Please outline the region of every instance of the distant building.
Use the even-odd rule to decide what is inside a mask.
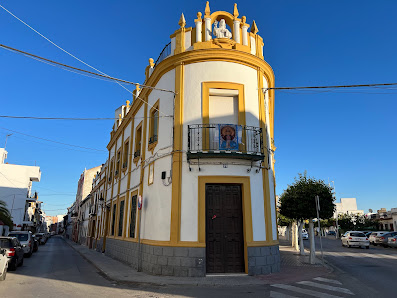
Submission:
[[[84,223],[84,218],[85,209],[80,211],[83,200],[87,199],[92,189],[93,180],[97,173],[101,169],[101,165],[87,170],[86,168],[81,175],[78,181],[78,185],[75,204],[75,213],[77,214],[77,218],[74,223],[73,230],[73,235],[72,239],[73,241],[81,243],[80,239],[86,239],[87,235],[87,231],[86,227],[88,224],[88,215],[87,218],[87,223]],[[85,243],[82,244],[86,244],[85,240],[81,240]]]
[[[22,230],[31,229],[35,230],[36,225],[40,225],[42,221],[41,215],[41,204],[37,201],[38,197],[37,193],[32,194],[32,182],[40,182],[41,176],[40,167],[36,166],[17,165],[5,163],[7,156],[7,152],[4,148],[0,148],[0,200],[5,201],[11,214],[14,225],[14,230]]]
[[[364,210],[358,210],[357,207],[357,203],[356,198],[341,198],[339,203],[335,203],[336,209],[334,214],[334,218],[341,214],[358,215],[364,215]]]

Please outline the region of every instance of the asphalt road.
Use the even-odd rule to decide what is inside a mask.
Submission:
[[[333,237],[322,237],[324,258],[329,264],[334,266],[336,271],[346,276],[346,278],[353,278],[359,281],[366,286],[385,297],[396,297],[395,285],[397,274],[397,249],[393,248],[386,248],[378,246],[372,246],[368,249],[354,247],[352,248],[342,247],[341,240],[337,240]],[[320,256],[320,246],[319,237],[315,237],[317,255]],[[305,247],[309,248],[309,241],[305,241]]]
[[[224,288],[216,287],[209,288],[203,287],[173,287],[128,285],[115,284],[99,274],[95,267],[86,261],[62,239],[56,236],[49,239],[46,245],[40,246],[38,252],[34,253],[31,258],[25,258],[23,266],[16,269],[18,270],[8,272],[5,281],[0,282],[0,297],[14,298],[27,297],[82,297],[86,298],[91,297],[205,297],[263,297],[267,296],[268,291],[266,286],[254,286],[249,288],[235,287]]]

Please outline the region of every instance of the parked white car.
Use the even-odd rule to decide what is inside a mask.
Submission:
[[[376,237],[380,236],[389,232],[385,231],[377,231],[379,232],[374,232],[370,234],[369,239],[370,244],[372,244],[376,246],[377,244],[375,243]]]
[[[304,240],[308,240],[309,239],[308,232],[304,229],[302,229],[302,239]]]
[[[348,231],[341,237],[342,245],[342,246],[346,246],[349,247],[353,246],[364,247],[369,250],[369,240],[364,233],[357,231]]]
[[[4,281],[6,278],[7,271],[8,267],[8,259],[6,255],[6,250],[2,248],[0,248],[0,281]]]

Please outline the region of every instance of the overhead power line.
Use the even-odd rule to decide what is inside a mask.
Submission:
[[[92,72],[78,68],[58,62],[36,55],[27,52],[14,48],[1,44],[0,43],[0,47],[17,53],[22,54],[31,58],[33,58],[36,60],[40,60],[56,65],[61,66],[61,67],[88,74],[92,76],[100,77],[100,78],[114,81],[126,84],[138,86],[144,88],[166,92],[172,93],[176,93],[174,91],[165,89],[158,88],[141,84],[132,82],[125,80],[109,76],[105,74],[100,74]]]
[[[91,121],[110,120],[117,120],[120,118],[89,118],[69,117],[46,117],[26,116],[20,116],[4,115],[0,115],[0,118],[22,119],[46,120],[62,120],[81,121]],[[134,119],[144,119],[145,117],[143,116],[141,117],[134,117]],[[161,118],[166,117],[172,118],[171,117],[173,116],[169,116],[167,115],[165,116],[157,116]],[[145,118],[156,118],[158,117],[153,117],[149,116]]]
[[[0,129],[3,129],[15,133],[27,136],[38,139],[43,140],[49,142],[55,143],[67,146],[79,148],[88,150],[92,150],[102,152],[108,152],[107,150],[95,149],[96,148],[85,147],[77,145],[70,144],[52,140],[39,137],[31,135],[17,131],[9,129],[2,127],[0,127]]]
[[[397,83],[381,83],[377,84],[364,84],[344,85],[340,85],[320,86],[308,86],[288,87],[277,87],[263,88],[265,91],[270,90],[288,90],[309,89],[325,89],[346,88],[351,88],[372,87],[393,86],[397,85]]]

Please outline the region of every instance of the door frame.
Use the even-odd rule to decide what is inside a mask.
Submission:
[[[252,243],[253,239],[252,214],[251,203],[250,177],[244,176],[199,176],[198,179],[198,237],[199,243],[206,245],[206,220],[205,213],[206,215],[205,196],[205,188],[206,184],[240,184],[241,186],[242,203],[243,229],[244,251],[244,257],[245,273],[248,273],[248,263],[247,244]]]

